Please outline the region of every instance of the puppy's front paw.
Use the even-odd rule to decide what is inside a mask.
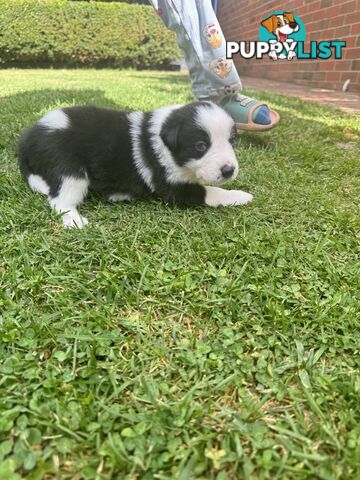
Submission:
[[[233,206],[244,205],[252,201],[253,197],[251,194],[238,190],[226,190],[216,187],[212,187],[206,186],[206,193],[205,204],[213,207],[224,206]]]
[[[230,205],[244,205],[251,202],[253,199],[253,195],[249,193],[242,191],[232,190],[228,192],[230,193],[229,200],[234,202],[229,204]]]

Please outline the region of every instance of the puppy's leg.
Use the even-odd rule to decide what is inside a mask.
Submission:
[[[89,183],[88,179],[84,177],[80,177],[64,176],[60,187],[56,196],[49,196],[48,199],[50,204],[58,213],[62,213],[63,224],[65,228],[77,227],[82,228],[88,223],[87,219],[81,216],[78,212],[76,207],[81,204],[87,194]]]
[[[254,198],[251,194],[238,190],[227,190],[211,186],[204,186],[197,184],[178,184],[166,189],[161,196],[166,201],[171,204],[177,204],[184,207],[193,207],[203,205],[207,205],[212,207],[238,205],[244,205],[250,202]]]
[[[30,174],[26,179],[27,182],[30,188],[35,192],[41,193],[41,194],[45,195],[49,195],[50,188],[49,186],[43,178],[39,175]]]
[[[216,207],[221,206],[244,205],[252,201],[253,197],[252,195],[243,191],[239,190],[227,190],[216,187],[210,186],[205,187],[206,192],[205,199],[205,204],[209,206]]]

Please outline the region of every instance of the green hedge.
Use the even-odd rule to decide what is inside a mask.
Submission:
[[[125,3],[75,2],[64,0],[0,0],[0,64],[13,65],[42,65],[50,64],[73,65],[100,65],[146,67],[154,67],[165,64],[180,56],[175,40],[174,34],[165,28],[151,6],[131,5]]]

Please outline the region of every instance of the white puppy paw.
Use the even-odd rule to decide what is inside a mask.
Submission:
[[[233,206],[244,205],[252,201],[253,197],[251,194],[238,190],[226,190],[216,187],[212,187],[206,186],[206,191],[205,204],[209,206],[215,207],[222,206]]]
[[[83,228],[88,224],[88,220],[84,217],[79,214],[78,212],[71,211],[66,213],[65,213],[62,218],[64,227],[67,228],[79,228],[79,229]]]
[[[244,205],[250,203],[253,199],[253,195],[249,193],[242,191],[232,190],[228,192],[231,194],[230,200],[231,203],[227,204],[230,205]]]

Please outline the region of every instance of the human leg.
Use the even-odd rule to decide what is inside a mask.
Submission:
[[[219,104],[232,115],[239,129],[256,130],[264,130],[274,127],[280,118],[275,112],[269,110],[267,106],[254,99],[238,94],[242,87],[240,79],[233,61],[226,59],[226,44],[224,36],[211,4],[211,0],[150,0],[167,27],[176,32],[177,42],[184,53],[190,76],[194,95],[200,100],[209,99]]]

